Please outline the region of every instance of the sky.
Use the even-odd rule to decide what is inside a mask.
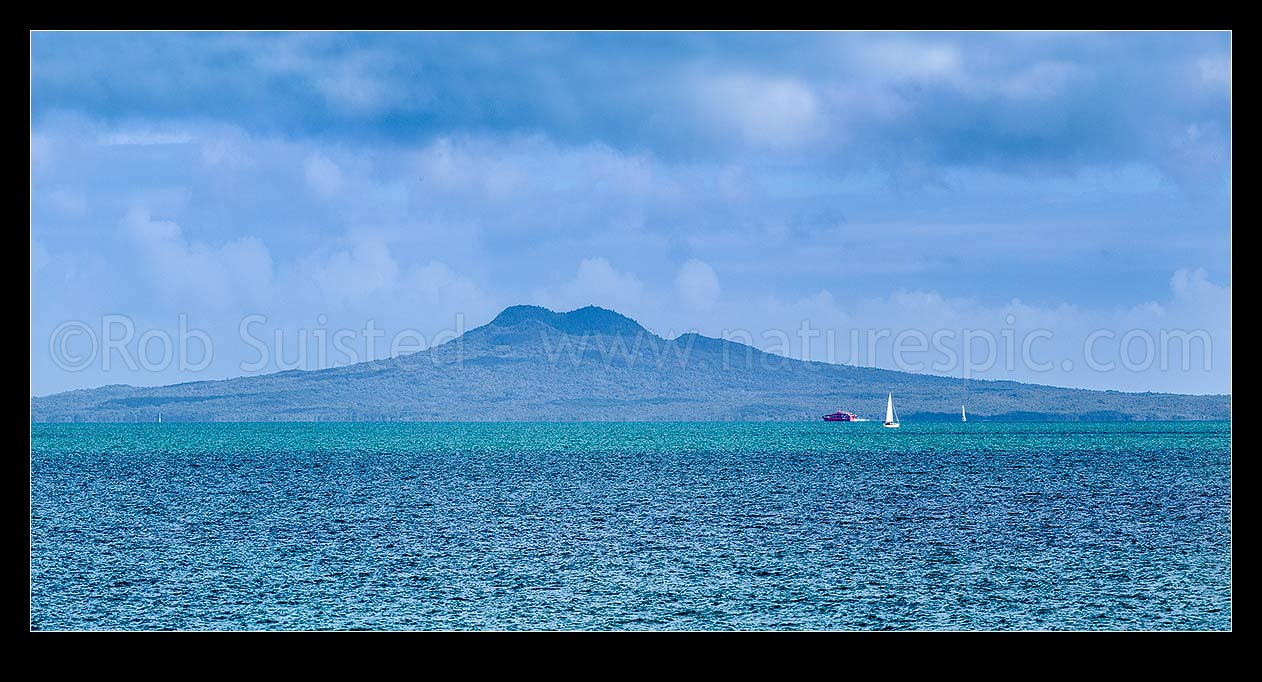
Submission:
[[[31,395],[118,383],[152,385],[333,365],[411,351],[486,323],[506,306],[531,303],[565,311],[591,304],[618,310],[666,338],[691,331],[741,340],[788,356],[959,376],[1130,391],[1226,393],[1231,389],[1231,48],[1230,33],[33,33],[31,37]],[[917,337],[958,355],[914,352]]]

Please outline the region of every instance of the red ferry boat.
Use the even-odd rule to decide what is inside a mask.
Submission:
[[[823,416],[823,421],[834,422],[850,422],[859,420],[854,413],[842,411],[837,411]]]

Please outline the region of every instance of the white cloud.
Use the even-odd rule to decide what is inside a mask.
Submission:
[[[145,130],[126,130],[110,132],[100,135],[97,139],[98,144],[105,146],[150,146],[187,144],[196,141],[196,137],[187,132],[168,130]]]
[[[536,241],[564,239],[585,240],[614,224],[621,233],[646,223],[645,213],[667,207],[689,206],[696,201],[697,193],[688,191],[686,175],[693,171],[692,167],[675,168],[650,155],[617,150],[603,143],[561,146],[543,137],[442,137],[407,155],[406,193],[412,205],[426,211],[427,222],[461,223],[459,230],[466,234],[472,226],[483,240],[500,235],[529,235]],[[594,252],[608,247],[596,244]]]
[[[481,301],[482,295],[478,287],[468,278],[456,272],[443,262],[431,261],[423,266],[414,266],[408,271],[407,279],[409,287],[425,301],[432,303],[467,304]]]
[[[203,135],[200,142],[199,151],[200,160],[207,168],[222,168],[237,169],[245,166],[251,161],[247,149],[251,142],[240,131],[233,129],[226,129]]]
[[[341,69],[336,72],[316,79],[315,83],[319,91],[335,106],[354,112],[374,112],[391,103],[390,88],[388,84],[372,76],[350,69]]]
[[[521,140],[514,144],[494,145],[481,141],[443,137],[420,150],[416,157],[419,183],[425,191],[437,190],[460,195],[478,194],[491,201],[511,200],[524,189],[529,190],[533,184],[543,180],[543,176],[532,176],[529,166],[532,160],[541,162],[557,156],[555,147],[537,140]]]
[[[299,317],[332,305],[343,318],[414,314],[489,289],[484,299],[511,305],[541,290],[565,308],[594,303],[716,333],[725,325],[788,325],[809,315],[874,324],[996,324],[1006,306],[955,300],[953,286],[990,286],[987,296],[1046,296],[1079,288],[1052,278],[1096,277],[1086,308],[1011,303],[1017,318],[1067,326],[1165,319],[1183,326],[1218,306],[1213,283],[1189,270],[1176,290],[1145,304],[1102,311],[1089,301],[1154,298],[1143,281],[1093,272],[1119,255],[1123,270],[1204,263],[1222,271],[1229,245],[1224,197],[1179,197],[1169,179],[1215,180],[1230,172],[1229,39],[1192,39],[1191,49],[1095,36],[962,36],[877,34],[805,34],[766,42],[768,53],[751,59],[746,37],[664,53],[662,62],[617,64],[619,78],[591,81],[582,67],[566,78],[538,53],[513,58],[521,92],[484,78],[474,62],[455,61],[436,79],[409,77],[402,91],[389,78],[429,69],[418,61],[379,61],[361,42],[308,34],[216,37],[247,48],[262,72],[239,93],[249,101],[268,83],[286,82],[304,105],[232,113],[205,111],[151,119],[99,115],[90,97],[79,110],[56,115],[47,101],[31,119],[31,233],[54,253],[43,268],[33,246],[32,270],[42,275],[32,300],[51,311],[103,300],[103,310],[164,311],[164,301],[265,301],[266,312]],[[141,225],[122,241],[77,219],[90,215],[112,222],[134,205],[181,225]],[[427,116],[430,144],[397,127],[397,116],[358,121],[354,115],[400,104]],[[693,255],[724,273],[720,289],[698,269],[681,295],[680,263]],[[233,247],[258,261],[255,279],[238,282],[225,260]],[[428,87],[473,108],[427,107]],[[888,295],[869,305],[864,299],[901,281],[927,289]],[[1083,167],[1140,169],[1136,174],[1082,172]],[[211,84],[240,88],[244,82],[215,73]],[[837,296],[831,304],[805,294],[827,287]],[[781,297],[754,304],[750,296],[773,291]],[[88,253],[113,267],[88,268]],[[504,107],[483,107],[499,91]],[[353,235],[374,230],[376,245]]]
[[[1087,308],[1069,304],[1034,305],[1015,299],[1003,304],[983,304],[973,299],[945,296],[937,291],[913,290],[866,298],[836,297],[826,290],[796,300],[769,295],[719,298],[708,311],[681,305],[650,306],[640,321],[652,330],[690,330],[749,343],[770,352],[819,361],[871,366],[959,377],[963,372],[960,353],[965,335],[988,336],[995,341],[994,355],[986,368],[986,343],[980,339],[972,345],[970,377],[1103,389],[1230,393],[1231,346],[1230,287],[1215,285],[1203,270],[1180,270],[1173,275],[1168,299],[1131,306]],[[1146,335],[1160,346],[1162,333],[1189,333],[1198,339],[1188,351],[1189,371],[1182,370],[1185,348],[1178,342],[1169,343],[1164,370],[1160,353],[1142,370],[1129,369],[1121,363],[1118,347],[1128,331]],[[894,360],[894,339],[902,335],[944,345],[957,355],[953,365],[945,368],[931,366],[949,359],[938,351],[903,354],[901,364]],[[1091,369],[1085,358],[1087,340],[1097,331],[1107,334],[1091,346],[1092,360],[1114,364],[1110,370]],[[1210,337],[1213,347],[1203,356],[1199,338]],[[1143,348],[1137,340],[1130,350],[1135,358]],[[1022,344],[1032,338],[1027,363]],[[936,332],[950,334],[937,342],[929,341]],[[677,288],[675,300],[685,300]]]
[[[309,271],[325,296],[337,301],[345,301],[378,292],[387,292],[394,288],[397,282],[399,268],[387,245],[383,240],[371,237],[362,236],[357,238],[351,248],[335,252],[322,262],[311,262]]]
[[[1017,100],[1049,100],[1064,94],[1069,87],[1088,75],[1081,67],[1071,62],[1053,59],[1038,60],[1028,64],[999,62],[983,57],[967,61],[959,46],[947,43],[923,43],[901,40],[883,40],[858,47],[854,53],[859,71],[854,81],[866,83],[865,87],[855,87],[853,83],[840,86],[833,92],[843,116],[857,108],[870,116],[884,114],[884,119],[907,113],[910,104],[895,90],[899,84],[907,81],[938,87],[948,87],[975,97],[997,96]]]
[[[784,77],[768,77],[745,74],[726,74],[699,77],[695,84],[700,112],[707,122],[717,123],[721,132],[738,135],[750,144],[774,149],[790,149],[798,147],[815,138],[821,133],[820,106],[816,95],[808,84],[800,80]]]
[[[1218,305],[1229,304],[1230,288],[1218,286],[1209,281],[1207,271],[1202,268],[1194,269],[1179,269],[1171,276],[1171,288],[1177,300],[1187,300],[1197,303],[1206,303]]]
[[[398,103],[403,92],[408,92],[413,99],[419,95],[417,87],[405,88],[394,80],[391,56],[386,53],[373,50],[358,50],[331,63],[324,61],[317,63],[308,61],[301,69],[312,81],[316,90],[338,111],[350,114],[372,114],[390,109]]]
[[[883,80],[911,79],[916,80],[929,80],[936,79],[955,80],[963,75],[963,60],[959,48],[953,44],[939,43],[924,43],[901,40],[886,40],[862,46],[859,51],[860,61],[867,75]]]
[[[301,298],[301,306],[319,308],[335,305],[350,309],[377,311],[373,316],[393,317],[405,311],[404,320],[418,314],[417,304],[459,312],[480,311],[486,308],[486,297],[476,283],[444,262],[433,260],[423,263],[401,264],[385,237],[365,233],[356,233],[349,236],[350,246],[323,256],[308,253],[285,278],[287,288],[302,292],[290,299]]]
[[[1231,347],[1230,288],[1214,284],[1203,269],[1178,270],[1172,275],[1169,299],[1116,308],[1088,308],[1067,304],[1038,306],[1014,300],[1000,306],[986,306],[967,298],[951,299],[936,292],[914,291],[855,302],[848,310],[853,320],[861,321],[862,330],[886,330],[891,337],[905,330],[919,330],[927,334],[943,330],[955,331],[960,339],[966,329],[989,334],[999,345],[995,364],[976,376],[1101,389],[1229,392]],[[1212,347],[1207,355],[1191,355],[1189,372],[1181,370],[1183,348],[1172,344],[1167,350],[1164,369],[1160,355],[1139,371],[1124,367],[1118,354],[1121,339],[1129,333],[1143,334],[1159,343],[1163,333],[1196,332],[1212,338]],[[1093,370],[1087,363],[1087,343],[1093,334],[1106,334],[1089,349],[1094,361],[1115,364],[1110,370]],[[1021,343],[1036,333],[1050,332],[1051,336],[1031,343],[1033,363],[1025,362]],[[876,365],[895,368],[887,348],[876,353]],[[1013,339],[1012,354],[1004,348],[1006,338]],[[1132,357],[1140,357],[1141,344],[1136,341]],[[1050,369],[1034,366],[1051,361]],[[958,370],[938,372],[958,376]],[[859,356],[867,359],[867,347]]]
[[[676,291],[680,297],[689,307],[700,310],[708,310],[712,308],[717,300],[720,293],[720,286],[718,278],[714,270],[709,264],[697,259],[689,259],[679,270],[675,281]]]
[[[657,182],[654,171],[654,164],[652,159],[642,154],[628,154],[622,153],[602,144],[588,146],[584,151],[585,158],[581,163],[587,167],[591,181],[601,188],[607,191],[611,190],[620,194],[636,196],[644,195],[652,191]]]
[[[43,170],[51,166],[53,156],[52,153],[52,139],[49,134],[41,133],[32,133],[30,136],[30,163],[32,170],[39,169]]]
[[[558,310],[568,310],[589,305],[596,305],[616,310],[621,313],[632,316],[646,311],[648,298],[644,284],[632,273],[619,271],[604,257],[591,257],[581,261],[573,278],[557,287],[536,291],[534,298],[550,308]]]
[[[309,187],[322,197],[330,197],[339,193],[343,185],[343,178],[339,166],[333,161],[322,155],[316,154],[309,157],[306,162],[304,168],[305,179]]]
[[[1196,68],[1201,83],[1208,87],[1225,89],[1230,92],[1231,86],[1231,61],[1229,57],[1223,56],[1216,56],[1212,57],[1204,57],[1196,61]]]
[[[595,295],[605,295],[638,294],[642,289],[642,285],[632,273],[619,273],[606,258],[587,258],[580,263],[573,285],[580,290],[588,291]]]
[[[1201,267],[1194,269],[1181,269],[1175,272],[1171,279],[1172,298],[1163,308],[1163,312],[1168,313],[1171,318],[1183,321],[1196,321],[1200,326],[1212,329],[1222,338],[1229,349],[1231,334],[1231,285],[1219,286],[1210,281],[1207,271]]]
[[[146,299],[146,308],[151,310],[154,299],[220,325],[234,335],[240,314],[264,313],[276,329],[315,323],[330,328],[360,329],[369,322],[388,333],[416,329],[428,336],[436,329],[451,329],[458,313],[473,323],[494,312],[492,303],[473,280],[438,260],[401,265],[386,237],[366,232],[353,232],[345,238],[343,247],[330,252],[318,250],[276,264],[262,241],[255,238],[239,239],[215,246],[189,240],[176,222],[154,218],[145,210],[131,211],[123,225],[136,253],[141,254],[152,294]],[[599,267],[588,266],[574,286],[617,289],[624,277],[603,278]],[[46,258],[43,249],[32,242],[33,272]]]
[[[337,113],[354,115],[375,113],[388,109],[397,103],[401,92],[408,91],[415,95],[415,88],[406,89],[391,81],[391,60],[388,53],[371,49],[360,49],[328,58],[322,53],[327,36],[319,34],[295,34],[283,35],[263,45],[254,45],[261,50],[255,57],[256,63],[267,71],[304,80]]]
[[[1064,93],[1075,80],[1082,77],[1081,69],[1072,64],[1055,61],[1040,61],[998,81],[997,90],[1011,99],[1050,99]]]
[[[124,220],[124,229],[142,255],[149,270],[155,297],[188,306],[195,302],[204,303],[219,309],[259,300],[270,293],[273,277],[271,255],[260,239],[254,238],[234,240],[217,247],[186,240],[179,225],[173,221],[155,220],[145,209],[132,209]]]
[[[1225,178],[1230,167],[1229,158],[1231,148],[1230,137],[1230,130],[1224,130],[1210,121],[1210,123],[1191,123],[1176,131],[1168,139],[1169,158],[1164,159],[1164,170],[1172,177],[1183,179],[1214,176]]]

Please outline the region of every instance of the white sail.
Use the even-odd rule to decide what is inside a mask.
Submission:
[[[885,421],[885,425],[895,425],[899,422],[893,406],[892,397],[892,392],[887,399],[887,407]]]
[[[962,403],[962,422],[966,422],[967,421],[967,417],[965,407]]]
[[[894,410],[892,399],[892,392],[888,398],[886,415],[884,425],[889,428],[897,428],[899,425],[896,413]]]

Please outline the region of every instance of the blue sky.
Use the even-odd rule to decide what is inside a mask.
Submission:
[[[33,33],[31,39],[31,394],[114,383],[153,384],[237,375],[257,353],[239,337],[241,319],[255,313],[297,346],[298,330],[379,328],[423,333],[482,324],[507,305],[529,302],[563,310],[594,303],[624,312],[662,335],[748,331],[756,346],[776,346],[775,330],[832,329],[840,346],[854,330],[923,330],[1053,331],[1041,346],[1055,369],[1000,364],[977,375],[1070,386],[1205,393],[1230,391],[1231,44],[1224,33],[348,34]],[[49,339],[69,320],[100,328],[106,315],[127,315],[136,328],[178,334],[180,319],[213,337],[214,356],[204,370],[127,368],[120,358],[68,372],[53,359]],[[1080,356],[1085,338],[1097,331],[1203,330],[1212,340],[1210,362],[1101,371],[1059,361]],[[830,357],[818,338],[806,349],[814,360]],[[892,356],[878,348],[870,364],[894,366]],[[797,338],[776,351],[802,356]]]

